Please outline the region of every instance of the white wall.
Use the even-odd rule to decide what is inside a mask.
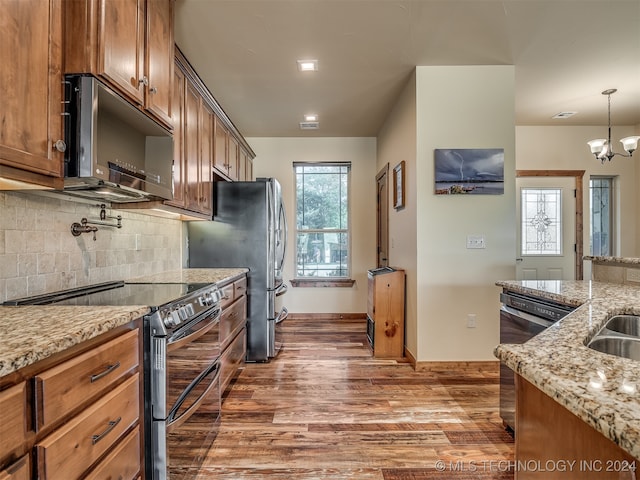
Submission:
[[[254,177],[276,177],[281,184],[289,225],[288,247],[284,272],[285,281],[294,279],[294,262],[295,190],[293,162],[348,161],[352,162],[351,177],[351,215],[350,224],[352,231],[351,261],[352,277],[356,282],[352,288],[325,287],[321,288],[290,288],[283,301],[290,313],[365,313],[367,298],[367,269],[375,267],[376,255],[375,229],[376,215],[375,187],[376,163],[376,138],[246,138],[256,155],[254,162]]]
[[[416,165],[417,211],[417,294],[418,328],[417,361],[434,361],[495,360],[492,351],[499,342],[499,290],[494,281],[515,278],[515,179],[514,66],[455,66],[451,67],[416,67],[417,109],[417,160]],[[503,148],[505,158],[504,173],[504,195],[434,195],[434,152],[435,148]],[[466,250],[466,236],[480,234],[486,237],[486,249]],[[477,328],[467,328],[467,314],[476,314]]]
[[[551,170],[585,170],[583,181],[584,200],[583,205],[584,218],[583,241],[585,255],[589,255],[589,232],[590,226],[589,211],[589,179],[591,175],[599,175],[616,176],[616,205],[617,221],[620,231],[616,239],[616,250],[614,254],[618,256],[635,257],[640,254],[637,232],[640,227],[637,216],[639,198],[637,191],[640,170],[637,166],[638,158],[624,158],[617,156],[610,161],[603,164],[592,155],[586,142],[591,139],[605,137],[607,133],[607,126],[516,126],[516,161],[517,169]],[[623,152],[619,139],[634,134],[634,127],[625,126],[613,126],[612,131],[612,140],[614,151]],[[589,278],[587,271],[584,278]]]
[[[416,259],[417,253],[416,210],[417,186],[416,163],[416,77],[414,72],[378,134],[377,167],[378,172],[388,163],[389,169],[389,192],[391,201],[389,207],[389,265],[405,269],[406,279],[405,342],[407,350],[415,357],[417,350],[418,317],[417,306],[417,281],[418,275]],[[405,208],[397,210],[393,209],[393,169],[401,160],[405,160]]]

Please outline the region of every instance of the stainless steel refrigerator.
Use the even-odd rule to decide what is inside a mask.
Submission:
[[[279,324],[287,317],[287,309],[281,305],[281,297],[288,289],[282,278],[282,271],[286,248],[287,228],[285,209],[282,200],[280,183],[272,177],[249,182],[215,182],[214,221],[188,222],[188,264],[190,268],[235,267],[248,267],[247,344],[247,362],[265,362],[276,355],[281,345]]]

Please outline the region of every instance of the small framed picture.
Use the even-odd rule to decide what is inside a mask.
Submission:
[[[397,210],[405,207],[405,194],[404,179],[405,171],[405,162],[404,160],[394,167],[393,183],[394,201],[394,208]]]

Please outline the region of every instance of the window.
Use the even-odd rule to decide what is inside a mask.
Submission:
[[[521,193],[521,243],[521,255],[562,255],[562,222],[561,189],[538,189],[522,188]]]
[[[591,177],[590,182],[590,254],[596,256],[609,256],[613,255],[612,239],[613,225],[613,214],[612,210],[613,200],[613,177]]]
[[[321,279],[325,280],[348,279],[350,275],[349,191],[350,181],[350,163],[293,163],[296,179],[296,279]]]

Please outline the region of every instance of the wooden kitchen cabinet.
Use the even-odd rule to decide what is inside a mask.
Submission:
[[[9,459],[26,453],[27,425],[27,410],[28,406],[26,390],[28,389],[24,381],[16,385],[1,391],[0,392],[0,465]]]
[[[4,469],[0,471],[0,480],[31,480],[31,470],[30,466],[29,455],[25,455],[14,463],[8,466]]]
[[[0,1],[0,54],[3,65],[0,71],[0,89],[2,116],[0,123],[0,189],[11,188],[6,179],[15,180],[46,187],[62,188],[63,162],[62,143],[64,136],[63,131],[62,104],[63,94],[61,70],[62,66],[62,0]]]
[[[220,321],[221,366],[220,389],[224,392],[244,362],[246,354],[246,330],[247,308],[247,280],[246,276],[220,287],[223,294],[221,305],[223,309]]]
[[[186,189],[185,197],[187,209],[212,217],[212,200],[211,145],[213,125],[213,112],[207,107],[195,85],[188,81],[186,83],[184,109],[185,113],[184,132],[184,158],[185,174],[184,178]]]
[[[43,480],[66,480],[79,477],[104,454],[117,444],[119,439],[131,428],[138,429],[137,425],[140,419],[140,398],[139,393],[140,375],[136,373],[121,384],[115,387],[93,404],[36,444],[36,455],[38,459],[38,477]]]
[[[399,358],[404,356],[405,297],[405,271],[388,267],[384,267],[368,271],[367,333],[373,350],[374,357],[389,358]]]
[[[124,377],[139,366],[139,340],[138,331],[134,330],[117,338],[62,363],[35,376],[35,384],[37,431],[57,421],[70,413],[89,398],[95,398],[108,390],[120,379]]]
[[[132,102],[142,107],[156,120],[171,128],[171,111],[173,71],[173,0],[76,0],[64,2],[65,36],[65,61],[64,72],[68,74],[90,73],[100,77]]]
[[[229,131],[220,118],[216,116],[215,127],[215,139],[214,143],[215,147],[214,160],[214,168],[220,173],[225,176],[229,176],[229,164],[228,160],[229,154],[228,147]]]
[[[522,465],[546,465],[551,461],[556,460],[554,465],[558,465],[558,459],[568,466],[573,462],[573,468],[551,470],[547,468],[517,469],[515,473],[515,480],[543,479],[548,480],[562,479],[571,480],[620,480],[624,479],[635,480],[637,461],[621,448],[520,375],[516,374],[516,416],[515,461]]]
[[[12,375],[22,382],[0,391],[0,480],[39,480],[85,478],[95,479],[114,478],[133,480],[144,475],[143,424],[143,405],[141,320],[136,320],[22,369]]]
[[[174,146],[173,181],[173,199],[165,201],[167,205],[176,207],[181,209],[186,207],[186,156],[184,153],[184,135],[185,131],[184,126],[185,119],[184,102],[186,83],[185,75],[180,68],[175,68],[174,71],[172,111],[172,121],[174,128],[173,134]]]

